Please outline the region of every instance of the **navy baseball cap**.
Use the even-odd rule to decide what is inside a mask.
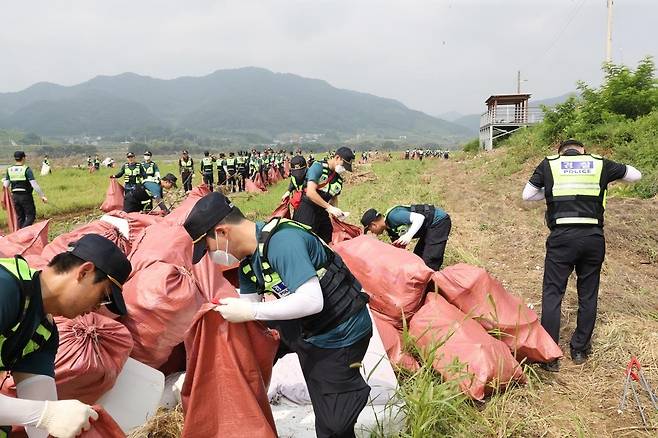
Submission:
[[[378,213],[376,209],[372,208],[370,209],[369,209],[364,213],[362,217],[361,222],[364,228],[364,231],[367,232],[369,227],[372,223],[374,221],[380,216],[382,216]]]
[[[343,165],[347,171],[352,171],[352,163],[355,157],[354,153],[350,148],[346,147],[341,147],[336,150],[335,155],[340,156],[343,160]]]
[[[25,158],[26,155],[24,151],[15,151],[14,153],[14,157],[17,161],[18,160]]]
[[[183,225],[186,230],[194,242],[193,257],[193,264],[198,263],[207,251],[206,238],[206,234],[211,230],[229,214],[235,207],[226,196],[218,192],[212,192],[202,198],[195,204]]]
[[[98,234],[88,234],[83,236],[76,242],[69,244],[68,251],[82,260],[92,262],[96,268],[105,274],[111,283],[111,303],[106,306],[109,310],[118,315],[126,315],[127,311],[122,292],[123,285],[127,280],[132,270],[131,264],[124,253],[110,240]]]
[[[177,179],[178,178],[171,173],[168,173],[163,177],[160,179],[165,180],[171,182],[174,188],[177,188],[177,183],[176,185]]]

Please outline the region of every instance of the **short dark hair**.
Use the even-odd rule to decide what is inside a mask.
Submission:
[[[68,252],[63,252],[58,254],[48,263],[48,267],[51,267],[58,274],[66,273],[75,268],[82,265],[86,261]],[[107,275],[99,269],[95,267],[93,284],[96,284],[104,280],[108,279]]]

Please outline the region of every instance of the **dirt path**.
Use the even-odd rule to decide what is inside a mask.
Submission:
[[[658,202],[654,200],[629,200],[612,198],[608,202],[606,217],[607,256],[602,273],[597,324],[593,341],[594,352],[590,361],[580,366],[574,365],[568,357],[568,341],[575,326],[577,303],[574,276],[570,281],[562,308],[562,329],[560,345],[568,358],[561,362],[560,374],[538,373],[545,384],[533,389],[522,390],[523,394],[509,406],[531,425],[521,436],[654,436],[655,431],[647,432],[624,428],[642,425],[637,411],[617,414],[624,368],[633,353],[645,366],[645,374],[654,387],[658,388],[658,228]],[[472,260],[487,268],[514,293],[522,296],[540,312],[545,238],[548,233],[543,217],[545,209],[544,202],[526,203],[520,200],[520,194],[536,163],[529,163],[523,171],[510,176],[492,177],[498,158],[505,151],[497,151],[488,156],[473,159],[438,161],[432,180],[439,180],[439,195],[453,220],[453,229],[449,244],[452,257]],[[654,425],[658,425],[658,414],[654,410],[652,418]]]

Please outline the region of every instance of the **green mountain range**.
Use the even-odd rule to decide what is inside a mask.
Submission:
[[[408,108],[398,101],[358,92],[335,88],[325,81],[305,78],[291,74],[276,73],[260,68],[249,67],[229,70],[219,70],[204,77],[183,77],[165,80],[129,73],[112,76],[99,76],[78,85],[65,86],[49,83],[38,83],[20,92],[0,93],[0,128],[17,129],[50,136],[91,135],[127,135],[147,127],[158,127],[226,137],[243,134],[257,134],[265,139],[305,133],[322,134],[343,139],[358,135],[362,138],[398,138],[405,135],[410,140],[455,143],[468,137],[468,128]]]

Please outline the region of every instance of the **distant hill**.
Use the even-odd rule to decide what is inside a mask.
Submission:
[[[267,138],[298,133],[330,133],[344,138],[355,135],[394,138],[405,135],[409,138],[449,142],[468,138],[468,129],[408,108],[398,101],[334,87],[322,80],[304,78],[296,75],[276,73],[260,68],[250,67],[230,70],[219,70],[204,77],[183,77],[165,80],[129,73],[112,76],[99,76],[83,83],[69,87],[48,83],[39,83],[17,93],[0,93],[0,128],[16,128],[44,135],[128,135],[134,130],[150,125],[225,136],[242,133],[258,134]]]

